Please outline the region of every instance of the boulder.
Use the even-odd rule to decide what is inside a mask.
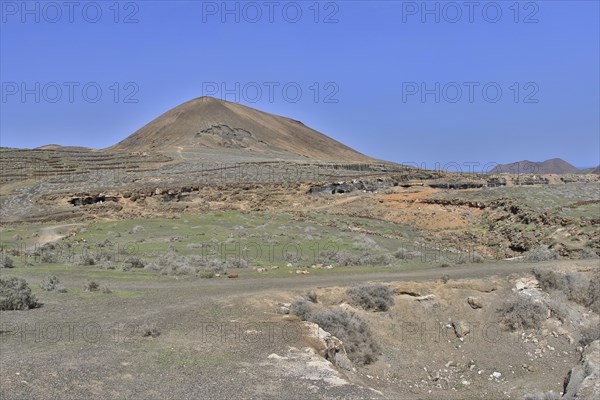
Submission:
[[[483,303],[481,301],[478,297],[470,296],[469,296],[467,300],[468,304],[474,309],[479,309],[483,307]]]
[[[462,321],[456,321],[452,323],[453,327],[457,337],[461,338],[467,335],[470,331],[470,324],[466,322]]]
[[[306,329],[303,329],[309,342],[312,342],[315,349],[318,353],[337,367],[349,371],[356,372],[354,365],[348,357],[342,341],[328,332],[324,330],[318,325],[314,323],[305,321],[304,324]]]

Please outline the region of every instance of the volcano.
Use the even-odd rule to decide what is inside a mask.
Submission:
[[[344,162],[369,162],[374,160],[296,120],[260,111],[235,103],[209,97],[200,97],[184,103],[164,113],[122,141],[108,148],[109,151],[139,152],[181,151],[198,153],[205,151],[213,154],[222,150],[225,154],[255,155],[262,157],[277,157]]]

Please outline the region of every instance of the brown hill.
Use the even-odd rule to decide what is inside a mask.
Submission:
[[[276,156],[347,162],[368,162],[372,159],[314,130],[295,120],[267,113],[234,103],[208,97],[201,97],[182,104],[163,114],[108,150],[135,152],[183,150],[197,152],[206,151],[212,153],[223,151],[228,154],[252,154],[264,156]]]
[[[526,160],[508,164],[500,164],[490,171],[488,172],[491,174],[500,174],[504,173],[511,174],[576,174],[581,172],[578,168],[559,158],[555,158],[541,162],[534,162]]]

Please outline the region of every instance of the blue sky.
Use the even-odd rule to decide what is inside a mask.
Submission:
[[[373,157],[432,168],[450,163],[502,163],[525,159],[536,161],[559,157],[581,167],[600,164],[599,1],[480,2],[471,10],[461,2],[344,1],[332,2],[203,2],[151,1],[113,2],[76,2],[72,9],[60,2],[1,1],[0,68],[2,87],[0,126],[2,146],[34,147],[50,143],[104,148],[117,142],[167,110],[187,100],[207,94],[294,118]]]

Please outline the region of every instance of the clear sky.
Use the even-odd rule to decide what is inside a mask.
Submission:
[[[372,157],[435,168],[435,163],[503,163],[525,159],[536,161],[559,157],[580,167],[600,164],[599,1],[475,2],[338,1],[334,2],[296,1],[221,2],[189,1],[115,1],[29,2],[1,0],[0,46],[1,100],[1,146],[34,147],[51,143],[102,148],[116,143],[168,109],[203,94],[233,100],[272,113],[292,117]]]

